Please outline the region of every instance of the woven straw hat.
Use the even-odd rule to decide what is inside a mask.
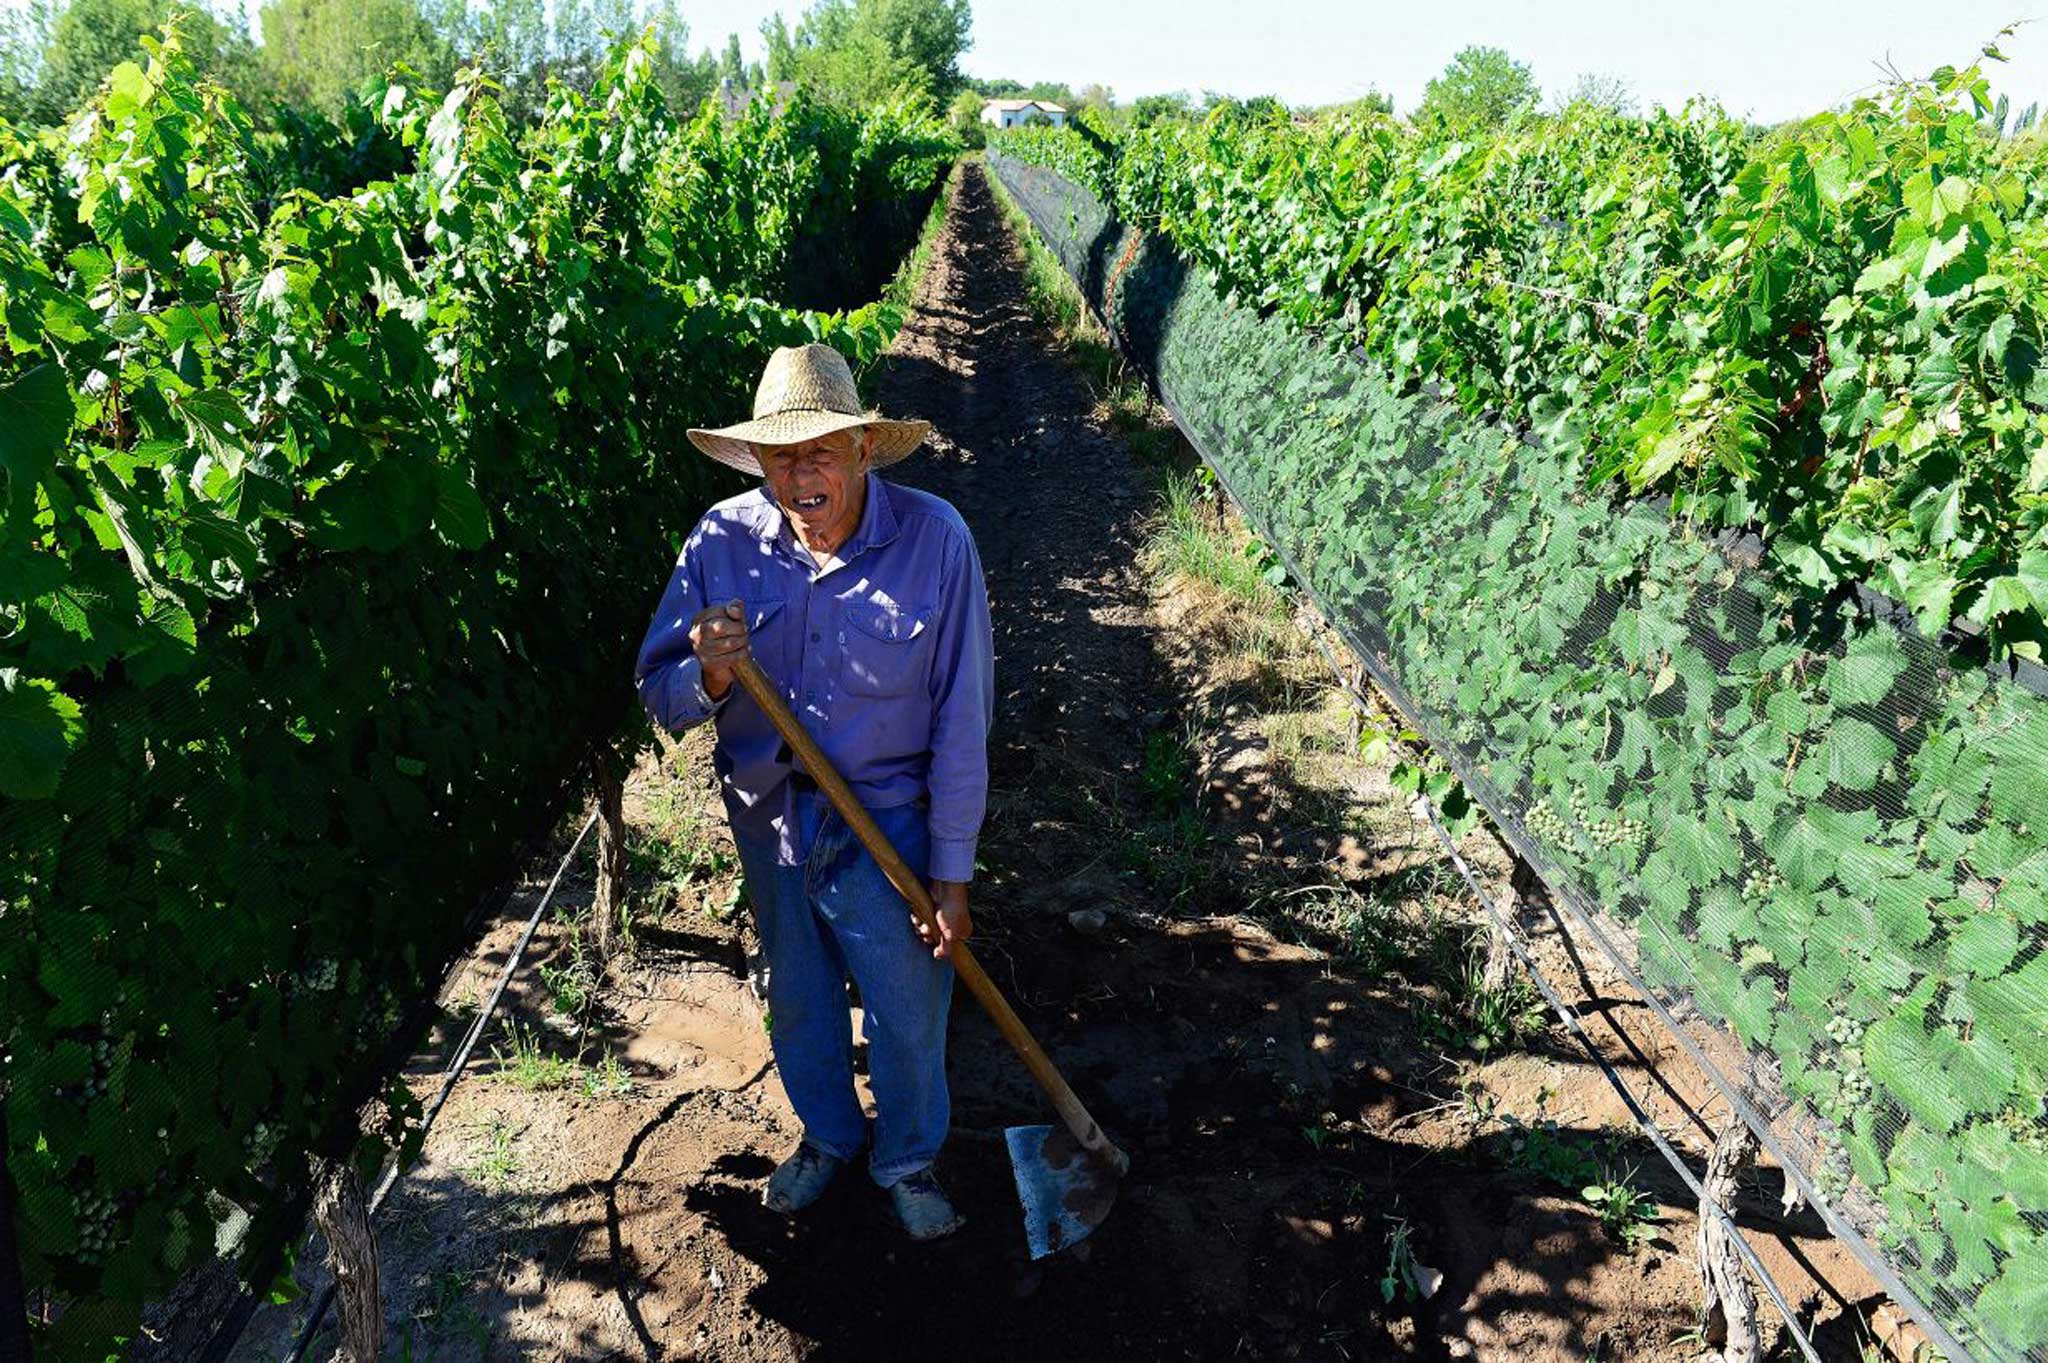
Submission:
[[[845,357],[828,345],[814,343],[798,347],[779,347],[768,360],[756,392],[753,420],[717,429],[690,429],[691,443],[713,459],[754,476],[763,473],[752,446],[795,444],[837,431],[866,427],[873,431],[871,461],[875,468],[895,463],[913,452],[931,430],[928,421],[892,420],[862,410],[852,372]]]

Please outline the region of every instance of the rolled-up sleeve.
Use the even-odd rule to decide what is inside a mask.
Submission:
[[[640,649],[635,669],[635,685],[642,704],[654,722],[673,734],[703,723],[717,713],[731,694],[714,701],[703,688],[701,667],[690,642],[691,623],[706,603],[701,581],[701,554],[702,528],[687,541]]]
[[[928,876],[936,880],[966,882],[972,879],[977,841],[986,810],[988,778],[987,743],[994,707],[992,626],[982,567],[971,537],[963,529],[948,548],[941,577],[932,672],[933,718],[928,786],[930,799]]]

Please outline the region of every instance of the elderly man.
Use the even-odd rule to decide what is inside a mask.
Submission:
[[[913,1239],[937,1239],[962,1224],[931,1171],[950,1122],[943,1048],[953,974],[946,956],[973,931],[967,898],[987,790],[986,741],[994,697],[988,600],[975,544],[958,513],[942,499],[883,481],[875,471],[909,455],[930,430],[926,422],[887,420],[862,411],[848,364],[835,349],[816,345],[778,350],[765,367],[750,422],[689,435],[709,457],[765,479],[764,487],[713,505],[688,538],[639,655],[635,681],[652,718],[671,732],[714,720],[717,769],[768,964],[768,1001],[773,1058],[805,1136],[768,1180],[765,1205],[792,1214],[816,1201],[842,1166],[862,1152]],[[753,702],[735,686],[734,665],[749,654],[763,668],[905,860],[928,877],[940,930],[928,935]],[[847,975],[859,989],[876,1115],[871,1134],[854,1086]]]

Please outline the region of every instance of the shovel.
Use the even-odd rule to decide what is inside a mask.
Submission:
[[[1065,1130],[1044,1125],[1008,1128],[1005,1132],[1032,1259],[1040,1259],[1080,1241],[1108,1217],[1120,1179],[1128,1167],[1128,1157],[1109,1140],[964,943],[955,943],[948,954],[957,977],[980,1003],[1057,1110]],[[750,656],[736,664],[737,682],[756,703],[922,923],[937,935],[934,904],[922,879],[904,862],[816,743],[790,711],[775,686]]]

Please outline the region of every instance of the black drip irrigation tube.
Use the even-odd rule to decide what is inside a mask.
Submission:
[[[443,1084],[423,1114],[421,1129],[422,1142],[448,1100],[494,1016],[496,1010],[561,881],[588,834],[599,819],[594,811],[585,821],[529,917],[490,994],[444,1072]],[[207,1350],[208,1359],[224,1359],[244,1331],[257,1306],[255,1295],[245,1293],[232,1309]],[[331,1308],[336,1288],[331,1281],[315,1296],[307,1317],[285,1357],[286,1363],[300,1363]],[[395,1157],[385,1168],[368,1203],[367,1216],[373,1220],[402,1174]],[[0,1363],[13,1362],[0,1347]]]
[[[1714,1216],[1781,1315],[1797,1347],[1809,1363],[1822,1363],[1817,1352],[1780,1285],[1758,1258],[1730,1212],[1720,1201],[1708,1197],[1703,1186],[1602,1050],[1593,1041],[1576,1011],[1556,992],[1510,922],[1488,894],[1446,828],[1434,801],[1424,792],[1417,800],[1428,822],[1461,877],[1538,992],[1585,1053],[1596,1064],[1637,1125],[1705,1210]],[[1311,631],[1310,638],[1344,691],[1363,709],[1371,708],[1365,693],[1348,678],[1335,654]]]
[[[491,1023],[496,1010],[563,877],[587,835],[598,822],[598,813],[592,812],[563,857],[510,954],[490,994],[445,1072],[443,1084],[424,1114],[421,1129],[422,1142],[462,1076],[475,1049]],[[331,1281],[316,1296],[307,1318],[286,1358],[286,1363],[300,1363],[325,1318],[337,1289]],[[402,1173],[396,1157],[386,1167],[368,1203],[366,1217],[372,1222]]]
[[[1922,1329],[1945,1358],[1960,1363],[1975,1358],[1927,1308],[1855,1226],[1820,1193],[1775,1133],[1771,1119],[1758,1109],[1688,1031],[1575,895],[1560,893],[1543,872],[1543,859],[1532,855],[1515,834],[1517,825],[1481,796],[1484,788],[1466,779],[1465,786],[1490,817],[1509,849],[1541,875],[1555,902],[1564,905],[1612,965],[1655,1014],[1775,1160],[1830,1231]],[[1311,593],[1303,593],[1353,653],[1398,714],[1440,751],[1462,781],[1465,775],[1449,757],[1456,748],[1435,741],[1432,726],[1390,672],[1342,629]],[[1271,548],[1294,583],[1308,583],[1289,552],[1269,534],[1195,438],[1176,405],[1161,392],[1160,399],[1217,480],[1217,484],[1241,518]],[[1314,641],[1343,688],[1363,703],[1364,697],[1318,638]],[[1689,1185],[1697,1189],[1689,1169],[1655,1132],[1652,1139]],[[1734,1240],[1766,1284],[1775,1301],[1781,1301],[1774,1282],[1764,1273],[1740,1234]],[[1641,1111],[1611,1069],[1608,1074],[1634,1114]],[[1803,1335],[1798,1335],[1810,1358],[1818,1363]],[[1539,973],[1536,981],[1547,997],[1551,994]],[[1797,1336],[1798,1328],[1788,1313],[1785,1321]],[[1594,1055],[1606,1070],[1604,1056]],[[1586,1035],[1574,1029],[1583,1044]]]
[[[1779,1284],[1758,1258],[1725,1205],[1709,1196],[1680,1153],[1675,1150],[1604,1053],[1588,1035],[1577,1012],[1557,994],[1521,940],[1465,860],[1442,822],[1433,800],[1425,794],[1419,797],[1422,809],[1459,873],[1538,991],[1591,1060],[1595,1062],[1636,1123],[1706,1211],[1710,1211],[1781,1314],[1788,1332],[1809,1363],[1822,1363],[1817,1352]]]

